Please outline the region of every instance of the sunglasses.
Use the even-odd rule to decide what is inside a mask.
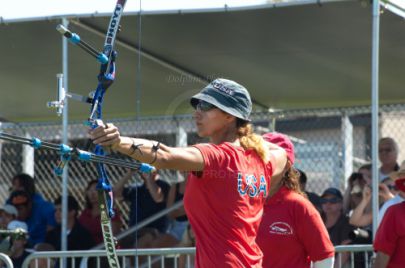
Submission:
[[[397,191],[399,189],[394,185],[387,185],[387,186],[389,190],[393,190]]]
[[[322,198],[320,199],[320,203],[323,204],[330,203],[335,204],[341,201],[341,199],[336,197],[332,198]]]
[[[391,148],[381,148],[380,150],[379,148],[379,153],[389,153],[393,151],[393,149]]]
[[[205,101],[201,100],[199,100],[199,102],[194,106],[195,110],[200,111],[201,111],[205,112],[213,109],[217,107]]]

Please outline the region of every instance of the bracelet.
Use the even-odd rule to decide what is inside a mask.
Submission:
[[[157,142],[157,144],[152,146],[151,150],[154,154],[154,160],[153,158],[152,162],[148,163],[151,165],[157,160],[157,152],[160,148],[160,142]]]

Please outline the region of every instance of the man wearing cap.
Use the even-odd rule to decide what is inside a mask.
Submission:
[[[33,202],[32,196],[28,193],[24,191],[13,191],[10,196],[10,203],[16,207],[18,212],[18,220],[26,222],[28,226],[29,238],[28,242],[30,247],[32,247],[37,243],[43,242],[45,238],[46,232],[52,229],[56,226],[56,222],[54,216],[54,208],[52,204],[48,202],[36,203],[38,202]]]
[[[20,229],[27,230],[27,225],[23,222],[16,219],[18,214],[17,210],[14,206],[9,204],[5,204],[1,209],[1,229],[6,229],[11,230]],[[10,247],[10,237],[5,235],[4,239],[1,240],[0,245],[0,252],[4,253],[9,251]]]
[[[405,249],[405,202],[401,202],[401,203],[393,205],[387,209],[387,210],[377,231],[374,243],[374,249],[377,253],[374,265],[374,268],[383,268],[387,267],[391,268],[398,267],[404,267],[405,261],[404,255]],[[405,193],[405,174],[403,174],[395,180],[396,187],[402,192]]]
[[[170,169],[184,171],[190,171],[183,200],[185,209],[196,238],[196,252],[195,267],[262,267],[262,253],[255,241],[269,187],[271,176],[280,174],[284,168],[286,160],[285,150],[277,146],[270,151],[262,138],[254,133],[250,120],[252,105],[249,93],[242,85],[228,79],[216,79],[191,98],[190,103],[195,109],[194,118],[198,135],[209,140],[209,143],[195,145],[187,147],[170,147],[155,141],[121,136],[117,128],[111,124],[98,127],[90,131],[90,137],[94,143],[111,148],[142,162],[149,163],[160,169]]]
[[[27,246],[28,226],[24,222],[18,221],[13,221],[9,223],[8,229],[16,232],[10,235],[10,249],[8,253],[13,263],[13,268],[21,268],[25,258],[31,253],[26,250]]]
[[[378,216],[378,224],[380,224],[388,208],[391,206],[402,202],[405,201],[405,192],[400,191],[393,198],[385,202],[381,208],[380,208]],[[389,177],[390,178],[395,181],[403,177],[405,177],[405,161],[403,161],[401,165],[399,170],[390,174]]]
[[[0,228],[5,229],[3,228],[7,228],[7,226],[11,221],[16,220],[18,213],[17,209],[12,205],[8,204],[6,204],[1,208],[0,209]]]
[[[318,211],[306,197],[300,188],[299,181],[299,173],[293,166],[295,157],[293,144],[287,136],[280,133],[268,133],[262,136],[267,141],[281,147],[286,151],[288,160],[283,171],[280,175],[272,177],[271,186],[268,199],[264,207],[264,211],[256,240],[263,252],[263,268],[274,268],[280,267],[309,268],[313,261],[313,267],[318,268],[328,268],[333,267],[334,259],[334,248]]]

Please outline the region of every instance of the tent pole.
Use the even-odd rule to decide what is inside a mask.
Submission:
[[[379,182],[378,157],[379,124],[379,116],[378,112],[379,108],[379,89],[378,85],[379,81],[379,37],[380,15],[380,0],[373,0],[372,15],[373,20],[372,23],[372,68],[371,72],[372,100],[372,144],[371,148],[372,152],[372,202],[373,228],[373,238],[375,238],[376,231],[378,226],[378,186]]]
[[[61,250],[66,252],[67,248],[67,221],[68,207],[67,203],[68,189],[68,166],[67,164],[63,170],[62,181],[62,213],[61,236]],[[68,40],[62,36],[62,62],[63,80],[63,84],[66,94],[68,91]],[[62,143],[67,145],[68,139],[68,98],[65,98],[64,103],[63,109],[62,138]],[[62,18],[62,24],[67,28],[69,23],[66,18]],[[62,267],[66,267],[66,261],[64,258]]]

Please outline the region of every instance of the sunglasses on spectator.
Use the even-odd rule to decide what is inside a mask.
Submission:
[[[341,201],[341,199],[336,197],[332,198],[322,198],[320,199],[320,203],[323,204],[330,203],[335,204]]]
[[[217,107],[205,101],[201,100],[199,100],[199,101],[194,108],[196,109],[194,110],[201,111],[205,112],[215,108]]]
[[[399,189],[394,185],[387,185],[387,186],[389,190],[393,190],[397,191]]]
[[[389,153],[393,151],[393,148],[380,148],[379,151],[379,153]]]

